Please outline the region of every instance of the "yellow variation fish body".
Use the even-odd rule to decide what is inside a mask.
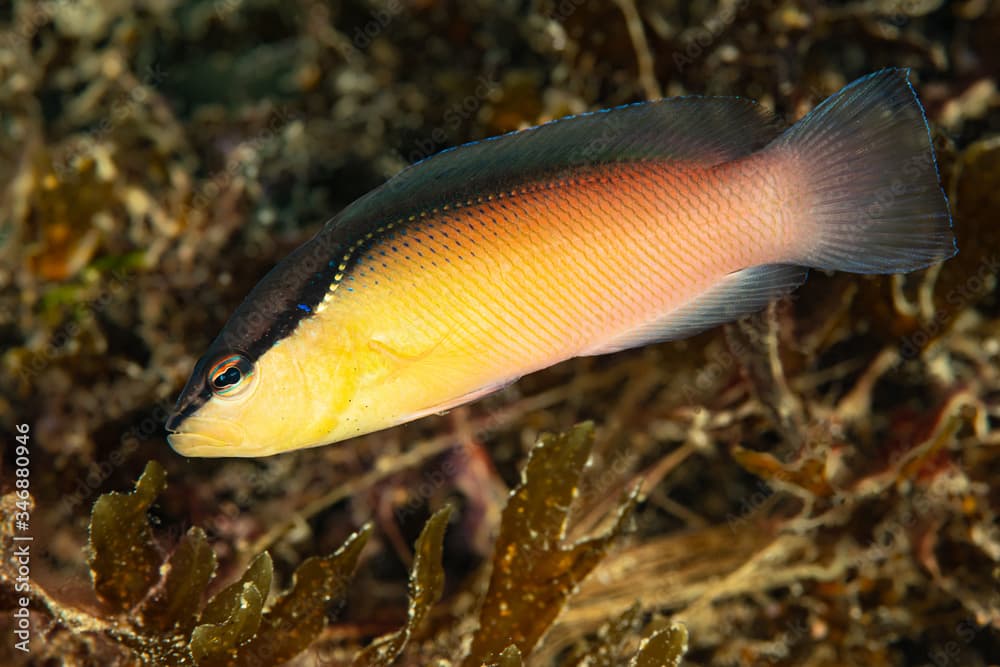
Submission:
[[[869,273],[902,272],[924,267],[954,254],[954,241],[922,110],[903,70],[884,70],[851,84],[786,131],[754,103],[734,98],[679,98],[576,117],[452,150],[416,164],[346,209],[268,275],[239,308],[195,370],[168,425],[172,447],[191,456],[256,456],[334,442],[460,405],[534,371],[575,356],[602,354],[655,341],[681,338],[754,311],[803,282],[809,267]]]

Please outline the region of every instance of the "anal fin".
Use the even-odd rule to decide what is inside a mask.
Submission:
[[[761,310],[770,302],[792,291],[805,281],[808,271],[806,267],[783,264],[771,264],[747,268],[730,274],[717,284],[694,299],[678,308],[657,317],[582,352],[581,357],[605,354],[656,342],[686,338],[715,326]]]

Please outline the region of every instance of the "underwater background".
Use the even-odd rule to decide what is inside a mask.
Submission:
[[[1000,665],[1000,138],[1000,1],[896,0],[837,2],[615,0],[357,0],[17,0],[0,2],[0,489],[0,664],[31,665],[589,665]],[[901,277],[814,273],[799,291],[760,314],[683,341],[560,364],[471,405],[339,444],[262,459],[183,459],[167,447],[163,423],[197,358],[259,277],[343,207],[405,166],[445,148],[571,114],[667,95],[747,95],[792,122],[856,77],[889,66],[907,67],[927,113],[961,252],[941,266]],[[30,533],[30,583],[21,586],[17,553]],[[22,607],[30,627],[30,651],[17,648]],[[30,479],[31,503],[16,493]]]

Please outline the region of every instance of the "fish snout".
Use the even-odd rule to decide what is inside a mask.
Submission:
[[[233,421],[202,417],[188,417],[184,419],[175,416],[168,420],[166,427],[169,432],[167,442],[179,455],[197,457],[209,457],[238,456],[240,447],[244,444],[246,434],[241,424]]]

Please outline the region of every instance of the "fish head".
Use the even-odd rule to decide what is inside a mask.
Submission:
[[[197,457],[247,457],[266,456],[332,442],[331,433],[336,432],[341,416],[350,406],[356,381],[349,365],[336,362],[349,358],[346,354],[333,352],[329,358],[314,349],[303,350],[301,342],[295,338],[284,340],[253,361],[248,354],[234,350],[212,350],[198,362],[167,424],[169,445],[181,455]]]
[[[319,274],[309,262],[313,253],[307,243],[281,262],[250,292],[196,365],[167,422],[168,442],[178,454],[195,457],[259,457],[324,444],[350,436],[333,437],[358,388],[352,328],[321,318],[323,290],[310,293],[310,281]]]

